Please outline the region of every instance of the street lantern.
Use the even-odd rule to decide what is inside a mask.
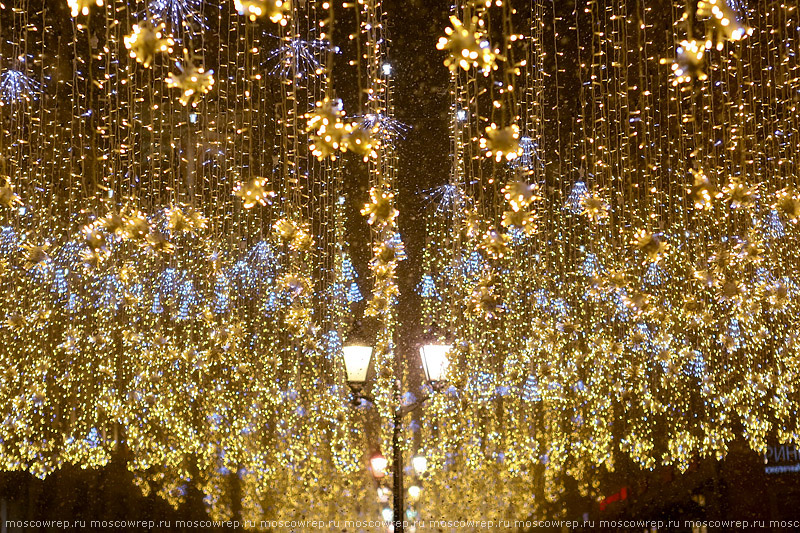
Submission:
[[[361,345],[349,345],[343,347],[345,368],[348,382],[358,385],[362,385],[366,381],[368,368],[372,354],[372,347]]]
[[[427,344],[421,347],[420,352],[426,377],[429,382],[435,383],[443,380],[449,366],[448,353],[452,350],[452,345]]]
[[[386,473],[386,469],[388,462],[386,458],[379,452],[375,452],[370,459],[370,464],[373,476],[377,479],[385,477]]]
[[[416,455],[412,460],[412,465],[417,474],[421,475],[425,473],[427,469],[427,461],[426,457],[420,455]]]

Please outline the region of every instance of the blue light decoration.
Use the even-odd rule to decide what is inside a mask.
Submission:
[[[544,160],[541,158],[538,143],[530,137],[526,136],[522,136],[519,141],[520,148],[522,149],[522,154],[509,162],[512,167],[523,167],[528,169],[532,169],[536,166],[542,169],[544,168]]]
[[[192,311],[198,301],[193,282],[190,280],[185,280],[180,286],[178,290],[178,313],[176,317],[177,320],[186,320],[190,318],[192,314]]]
[[[438,293],[436,289],[435,284],[433,277],[429,274],[424,274],[421,279],[420,283],[418,285],[417,290],[419,295],[424,298],[441,298]]]
[[[580,214],[583,210],[582,202],[588,194],[588,189],[586,185],[583,181],[576,181],[566,201],[565,208],[575,214]]]
[[[739,322],[736,318],[732,318],[729,323],[726,334],[730,340],[730,344],[728,348],[731,351],[737,350],[742,347],[742,336]]]
[[[151,313],[155,314],[159,314],[163,313],[163,307],[161,301],[161,297],[159,293],[154,294],[153,303],[151,307]]]
[[[482,272],[484,265],[484,261],[480,253],[476,251],[472,251],[466,261],[464,261],[464,272],[467,277],[470,277],[478,275]]]
[[[349,255],[345,251],[342,261],[342,277],[343,281],[352,281],[358,278],[357,273],[352,263],[352,260]]]
[[[350,304],[359,302],[363,300],[363,296],[360,291],[357,281],[358,275],[352,263],[352,260],[347,252],[345,252],[342,259],[341,272],[342,281],[348,288],[345,296],[348,303]]]
[[[761,285],[765,285],[770,284],[774,282],[774,278],[769,270],[763,267],[756,267],[754,274],[754,279],[755,283]]]
[[[550,301],[550,310],[557,319],[563,319],[567,317],[570,308],[566,301],[562,298],[556,298],[551,300]]]
[[[624,289],[617,289],[612,292],[611,298],[615,306],[616,312],[615,319],[626,323],[631,317],[630,309],[627,304],[628,295]]]
[[[528,376],[522,386],[522,401],[527,402],[538,402],[542,400],[542,395],[539,391],[539,382],[536,378],[536,376]]]
[[[281,303],[281,299],[277,292],[273,291],[269,291],[266,295],[266,297],[262,299],[260,309],[263,312],[267,314],[271,314],[275,313],[278,309]]]
[[[100,292],[99,297],[95,304],[98,309],[118,309],[122,301],[124,292],[124,287],[116,275],[112,274],[108,274],[99,280],[99,288]]]
[[[341,338],[336,330],[330,330],[322,335],[323,344],[326,356],[330,361],[334,361],[342,352],[342,343]],[[331,395],[336,397],[337,393],[335,386],[332,386]]]
[[[102,438],[100,434],[96,428],[91,428],[86,436],[85,441],[91,448],[96,448],[102,445]]]
[[[363,300],[363,296],[361,292],[357,283],[355,282],[351,282],[348,289],[346,296],[348,303],[352,304],[353,303],[357,303]]]
[[[71,292],[69,296],[68,300],[65,306],[66,309],[70,311],[76,311],[82,307],[82,302],[80,297],[75,292]]]
[[[494,384],[495,376],[491,373],[482,370],[475,375],[470,377],[467,386],[469,392],[480,402],[488,402],[493,396],[495,392]]]
[[[452,211],[457,204],[457,200],[463,199],[464,195],[462,190],[458,187],[449,183],[443,185],[422,191],[428,203],[436,203],[435,212],[439,214],[446,212]],[[464,205],[462,200],[461,204]]]
[[[69,292],[69,286],[67,281],[68,269],[61,267],[56,267],[54,271],[54,275],[52,287],[52,291],[60,298],[66,298]]]
[[[777,210],[772,209],[767,216],[763,225],[763,229],[765,237],[772,240],[783,238],[785,234],[783,222],[781,221],[780,216]]]
[[[203,0],[151,0],[148,7],[149,14],[159,20],[170,25],[173,31],[182,28],[189,28],[196,26],[203,29],[207,28],[202,17],[202,8]]]
[[[352,118],[358,121],[367,129],[370,130],[376,127],[379,138],[386,142],[390,142],[404,139],[411,128],[410,126],[395,118],[381,113],[377,114],[372,113],[363,115],[358,115]]]
[[[41,84],[20,71],[13,69],[7,69],[0,76],[0,105],[34,101],[38,99],[38,94],[41,89]]]
[[[694,350],[693,353],[694,356],[687,364],[686,370],[687,374],[693,376],[697,378],[701,378],[705,375],[706,371],[706,363],[702,353],[698,350]]]
[[[0,228],[0,253],[5,254],[10,254],[16,252],[19,246],[19,240],[15,229],[10,226],[4,226]]]
[[[652,340],[652,333],[648,325],[644,323],[640,322],[635,325],[633,329],[643,337],[645,343],[650,343]]]
[[[273,277],[277,261],[276,257],[271,245],[265,241],[260,241],[254,245],[247,255],[248,263],[254,268],[258,269],[262,273]]]
[[[62,246],[55,250],[52,256],[54,263],[69,269],[73,271],[77,271],[81,269],[84,263],[81,257],[81,252],[86,249],[86,245],[82,242],[72,240],[67,242]]]
[[[396,254],[396,258],[398,261],[402,261],[406,259],[407,255],[405,251],[401,235],[397,232],[395,232],[390,236],[389,242],[395,246]]]
[[[217,313],[224,313],[230,309],[230,300],[231,282],[224,272],[217,273],[214,289],[214,299],[213,310]]]
[[[180,277],[178,271],[173,268],[167,268],[161,273],[159,281],[160,293],[170,298],[175,293]]]
[[[504,397],[510,394],[511,390],[510,387],[503,385],[499,385],[495,387],[495,389],[494,393],[496,397]]]
[[[234,286],[234,292],[242,294],[249,294],[256,288],[258,281],[258,277],[251,269],[246,260],[239,260],[229,269],[228,274]]]
[[[316,74],[322,70],[322,66],[318,58],[320,54],[327,52],[329,45],[328,41],[318,40],[305,40],[297,38],[293,38],[287,41],[283,41],[281,45],[269,53],[266,58],[267,64],[270,69],[267,73],[272,76],[280,76],[286,78],[294,75],[301,78],[311,74]],[[280,38],[274,35],[271,37]]]
[[[538,289],[533,292],[534,298],[534,302],[537,307],[543,309],[547,307],[549,299],[549,292],[545,289]]]
[[[603,272],[603,268],[601,263],[596,254],[590,252],[586,254],[586,256],[580,268],[580,272],[585,276],[590,277],[598,277]]]
[[[522,227],[512,226],[508,228],[507,232],[511,239],[514,244],[520,244],[532,236],[525,231]]]
[[[668,278],[668,272],[656,262],[652,262],[648,267],[643,277],[643,283],[646,285],[655,286],[663,284]]]

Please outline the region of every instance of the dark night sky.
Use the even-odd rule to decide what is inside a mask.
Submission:
[[[402,263],[399,270],[401,297],[397,312],[401,320],[397,347],[409,358],[411,364],[420,360],[415,355],[416,336],[421,334],[419,322],[420,313],[418,296],[414,290],[420,277],[425,234],[423,210],[425,198],[421,191],[447,183],[451,164],[448,122],[449,100],[448,90],[449,72],[443,64],[444,53],[436,50],[435,44],[449,22],[450,4],[443,0],[389,0],[386,5],[389,16],[389,30],[392,41],[390,55],[395,68],[396,117],[411,126],[411,130],[399,147],[400,159],[398,177],[399,226],[406,245],[408,260]]]
[[[449,98],[449,70],[443,65],[444,53],[436,50],[436,42],[449,24],[450,4],[443,0],[384,0],[384,8],[388,14],[388,34],[391,41],[387,58],[392,67],[395,118],[411,127],[404,139],[398,141],[396,148],[399,156],[397,208],[400,212],[398,226],[406,247],[408,259],[400,264],[398,281],[401,293],[397,314],[401,320],[395,339],[400,353],[412,365],[421,365],[416,353],[421,334],[419,300],[415,290],[421,274],[420,268],[425,240],[424,191],[448,182],[450,165],[450,145],[448,124]],[[368,262],[371,258],[371,246],[369,230],[359,210],[368,197],[368,186],[363,164],[354,159],[347,161],[345,189],[348,197],[348,219],[350,251],[360,277],[359,284],[363,295],[368,298],[373,281],[369,276]],[[343,98],[346,110],[355,106],[353,89],[358,86],[355,70],[345,64],[355,50],[350,50],[337,57],[336,75],[337,95]],[[351,19],[351,10],[337,12],[337,43],[347,47],[347,36],[355,27],[355,21]],[[368,321],[362,332],[369,337],[375,334],[375,324]],[[356,315],[362,315],[365,302],[356,309]]]

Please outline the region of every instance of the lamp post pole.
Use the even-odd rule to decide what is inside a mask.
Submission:
[[[393,497],[392,520],[394,533],[405,533],[404,522],[405,511],[404,507],[403,456],[401,444],[402,418],[407,414],[421,406],[430,396],[425,396],[408,405],[403,405],[401,397],[401,383],[396,379],[394,394],[392,452]],[[364,399],[374,404],[374,400],[362,391],[362,387],[365,382],[372,353],[372,347],[352,344],[343,347],[345,365],[349,384],[356,400]],[[451,345],[424,345],[420,350],[427,382],[437,391],[441,390],[442,378],[448,365],[447,354],[451,349]],[[400,376],[399,360],[397,360],[398,374]]]
[[[399,406],[394,409],[393,424],[393,436],[392,440],[393,454],[392,475],[393,473],[393,511],[394,533],[404,533],[404,494],[402,449],[400,443],[402,424],[402,410]]]

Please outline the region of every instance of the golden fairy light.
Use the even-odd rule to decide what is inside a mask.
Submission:
[[[158,27],[149,21],[145,21],[134,25],[131,34],[124,37],[124,42],[126,47],[130,52],[131,57],[141,64],[146,68],[150,67],[157,53],[171,53],[174,41],[170,36],[164,37],[163,34],[165,26],[162,22]]]
[[[704,68],[704,64],[705,48],[704,44],[696,40],[682,40],[676,48],[677,57],[671,62],[671,68],[675,76],[673,81],[673,85],[678,85],[683,83],[687,83],[694,79],[702,81],[708,78]],[[668,61],[662,60],[662,64]]]
[[[66,464],[99,469],[123,454],[136,486],[176,506],[185,502],[189,484],[203,491],[206,510],[216,519],[228,519],[240,508],[243,519],[379,515],[374,488],[363,476],[366,446],[389,447],[396,392],[407,392],[409,367],[395,368],[398,324],[416,317],[398,316],[400,262],[407,260],[397,184],[401,144],[383,130],[395,111],[384,6],[379,0],[347,3],[358,12],[350,55],[360,86],[343,85],[330,40],[338,35],[333,3],[241,0],[215,14],[191,0],[175,11],[149,2],[149,21],[130,26],[142,14],[121,2],[69,1],[73,25],[64,9],[28,9],[22,19],[3,11],[4,69],[0,74],[0,342],[1,468],[45,478]],[[571,486],[590,499],[602,495],[604,476],[622,454],[645,469],[669,464],[684,470],[701,457],[723,458],[737,439],[760,451],[771,441],[797,442],[792,393],[800,384],[793,372],[800,347],[796,242],[800,207],[796,183],[798,123],[790,88],[800,57],[774,52],[795,47],[800,12],[757,2],[738,14],[734,2],[702,1],[694,14],[644,3],[633,18],[624,3],[585,3],[565,25],[547,0],[512,6],[508,1],[458,0],[438,46],[449,71],[450,173],[429,200],[418,290],[423,334],[453,346],[447,384],[435,389],[401,436],[410,448],[421,441],[428,468],[414,507],[421,515],[495,519],[543,514]],[[366,314],[376,323],[370,409],[352,409],[340,352],[367,282]],[[343,155],[364,170],[365,219],[346,220],[355,200],[345,195]],[[248,18],[276,23],[287,69],[263,70],[276,57],[260,26],[226,14],[232,6]],[[368,272],[358,272],[348,253],[354,223],[370,234]],[[56,84],[40,78],[57,41],[72,55]],[[159,66],[158,55],[172,48],[167,31],[190,50],[172,75]],[[362,116],[380,117],[381,126],[347,117],[336,94],[348,94]],[[318,42],[305,75],[296,75],[302,43]],[[170,99],[166,86],[182,91]]]
[[[707,39],[707,48],[714,44],[720,51],[725,40],[736,41],[740,40],[752,34],[754,28],[748,28],[741,23],[737,14],[732,7],[728,4],[728,0],[699,0],[697,3],[696,16],[699,18],[709,18],[711,21],[711,27]]]
[[[80,15],[86,16],[89,14],[89,10],[92,5],[95,5],[99,7],[103,7],[103,0],[67,0],[67,3],[70,9],[72,17],[76,17]]]
[[[232,193],[242,199],[243,205],[246,209],[252,208],[257,204],[264,206],[272,202],[272,198],[277,194],[273,191],[265,189],[267,180],[263,178],[254,178],[246,182],[238,182]]]
[[[316,102],[314,110],[304,115],[307,121],[306,130],[312,132],[310,148],[313,154],[320,160],[330,158],[335,159],[338,151],[343,151],[347,148],[343,142],[349,131],[342,119],[345,115],[341,100],[327,98]]]
[[[5,185],[0,188],[0,205],[4,206],[8,208],[13,208],[23,203],[21,197],[15,193],[11,185]]]
[[[284,26],[288,23],[287,16],[291,11],[291,4],[290,0],[234,0],[234,7],[240,14],[248,16],[251,21],[255,21],[259,17],[266,15],[271,22]]]
[[[183,63],[176,63],[179,73],[171,73],[167,79],[167,86],[171,88],[177,88],[181,90],[181,95],[179,99],[182,105],[196,107],[201,97],[209,92],[215,83],[213,70],[207,70],[202,66],[195,65],[192,59],[190,59],[188,51],[184,51],[184,59]]]
[[[450,55],[445,60],[444,64],[454,71],[460,67],[464,70],[475,67],[487,72],[497,69],[496,61],[497,57],[486,37],[485,31],[477,29],[484,24],[477,17],[473,17],[466,25],[454,15],[450,17],[451,26],[445,29],[446,36],[440,37],[436,47],[440,50],[447,50]]]
[[[480,138],[480,148],[486,150],[486,158],[493,158],[498,162],[504,160],[511,161],[522,155],[522,149],[519,142],[519,126],[515,124],[506,127],[500,128],[493,123],[486,127],[486,136]]]
[[[362,215],[368,216],[368,223],[378,227],[382,227],[394,222],[399,213],[393,203],[394,193],[379,190],[374,187],[370,190],[370,202],[366,204],[361,211]]]

